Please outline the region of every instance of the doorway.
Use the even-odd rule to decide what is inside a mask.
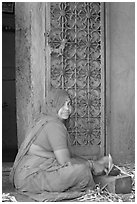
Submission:
[[[14,4],[9,2],[10,3],[2,3],[2,56],[2,161],[5,162],[9,162],[14,161],[17,151],[17,143],[16,122],[16,105],[15,74],[15,22],[14,9],[13,11]]]
[[[70,123],[68,127],[68,130],[70,134],[70,147],[72,152],[79,155],[95,159],[101,155],[104,155],[105,149],[105,125],[105,77],[104,54],[104,3],[88,2],[63,2],[57,3],[54,2],[50,3],[45,3],[46,7],[46,28],[44,27],[46,34],[46,76],[44,81],[46,81],[45,88],[46,92],[45,95],[48,95],[48,91],[51,86],[66,89],[71,96],[73,105],[74,111],[70,119]],[[17,139],[16,144],[17,146]]]

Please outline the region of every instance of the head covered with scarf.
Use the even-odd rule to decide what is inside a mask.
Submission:
[[[46,115],[57,116],[58,116],[58,112],[63,105],[64,105],[66,101],[70,99],[69,94],[63,89],[58,89],[52,88],[48,94],[48,95],[46,99]]]

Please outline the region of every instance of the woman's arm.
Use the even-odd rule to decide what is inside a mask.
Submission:
[[[67,131],[63,124],[57,121],[58,122],[52,122],[48,123],[46,127],[46,131],[48,139],[48,141],[54,154],[59,164],[63,165],[67,162],[70,162],[71,158],[70,153],[68,148],[67,139]]]
[[[68,149],[66,148],[62,149],[56,150],[54,152],[56,158],[59,163],[59,164],[63,165],[67,162],[70,162],[71,160],[70,154]]]
[[[60,164],[62,165],[68,162],[70,162],[72,164],[83,164],[87,165],[90,169],[92,169],[92,165],[91,165],[92,163],[85,159],[81,157],[77,156],[75,157],[74,155],[74,157],[70,155],[69,149],[65,148],[66,149],[61,149],[54,151],[55,156],[57,160],[59,163]]]

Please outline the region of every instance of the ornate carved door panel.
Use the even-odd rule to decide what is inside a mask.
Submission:
[[[63,88],[67,90],[71,96],[73,104],[74,111],[71,117],[69,127],[68,129],[70,134],[71,151],[79,155],[94,158],[104,154],[104,137],[105,133],[104,108],[104,86],[105,88],[104,79],[104,3],[90,2],[53,2],[51,3],[46,3],[46,30],[47,34],[46,39],[46,84],[47,96],[50,86]]]

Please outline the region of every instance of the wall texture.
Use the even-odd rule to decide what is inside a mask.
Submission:
[[[113,156],[115,162],[119,162],[134,161],[135,147],[135,3],[126,2],[111,2],[110,5],[110,39],[110,65],[111,79],[110,77],[111,85],[111,124],[110,149]]]
[[[16,85],[17,107],[17,125],[18,145],[19,147],[25,136],[26,130],[33,124],[34,118],[38,118],[37,117],[41,111],[45,98],[45,86],[42,85],[45,84],[45,18],[43,18],[45,15],[45,3],[29,3],[31,2],[24,3],[18,2],[20,3],[16,3],[16,60]]]
[[[135,71],[135,30],[135,7],[134,3],[124,2],[113,2],[109,4],[110,12],[109,14],[110,48],[110,99],[111,108],[110,123],[110,148],[114,161],[118,163],[121,162],[130,161],[134,160],[135,146],[135,115],[134,117],[135,109],[135,77],[134,79]],[[35,117],[40,113],[42,105],[44,101],[45,93],[45,75],[45,50],[45,17],[45,3],[16,3],[16,80],[17,106],[17,123],[18,145],[20,145],[24,138],[27,128],[32,125],[34,116]]]

